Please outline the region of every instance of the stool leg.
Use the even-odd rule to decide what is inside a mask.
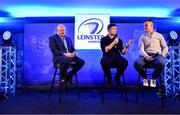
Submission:
[[[76,87],[78,91],[78,100],[80,100],[80,93],[78,80],[77,76],[77,72],[75,75],[76,79]]]
[[[66,91],[66,94],[68,94],[68,83],[66,77],[65,80],[65,85],[66,89],[65,87]]]
[[[103,85],[101,93],[102,99],[102,104],[104,104],[104,92],[106,85],[106,80],[105,76],[106,78],[105,74],[103,80]]]
[[[126,84],[125,80],[124,73],[122,74],[123,80],[123,86],[125,93],[125,98],[127,104],[128,102],[127,91]]]
[[[145,92],[144,94],[146,88],[148,91],[149,93],[150,91],[149,87],[147,87],[143,86],[142,89],[142,97],[144,97]],[[148,77],[147,72],[147,68],[145,68],[145,72]]]
[[[48,98],[50,98],[52,92],[55,79],[57,71],[58,68],[55,68],[55,70],[53,78],[49,92]]]
[[[61,105],[62,97],[62,88],[61,77],[60,79],[59,86],[58,90],[59,88],[59,102]]]
[[[164,108],[164,103],[165,99],[164,101],[165,97],[165,90],[164,86],[162,82],[162,77],[160,77],[160,82],[161,94],[162,104],[162,108]]]
[[[138,82],[136,90],[136,103],[138,103],[138,95],[140,88],[140,75],[138,75]]]
[[[121,95],[122,96],[123,95],[121,83],[121,79],[118,86],[117,84],[117,88],[118,88]]]

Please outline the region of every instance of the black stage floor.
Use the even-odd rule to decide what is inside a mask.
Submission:
[[[113,91],[109,90],[105,92],[105,102],[103,105],[101,102],[101,95],[99,91],[95,90],[82,91],[80,100],[78,100],[77,92],[74,90],[68,92],[70,93],[66,94],[65,91],[62,95],[62,102],[60,105],[58,102],[58,92],[54,91],[50,99],[48,99],[48,91],[40,91],[36,90],[26,91],[22,91],[18,90],[15,96],[12,96],[8,99],[1,102],[0,103],[0,113],[3,114],[10,114],[14,113],[19,114],[19,113],[28,114],[47,114],[51,113],[54,114],[58,113],[63,114],[119,114],[134,113],[138,114],[141,113],[145,114],[162,113],[162,114],[167,113],[179,113],[180,115],[180,101],[177,99],[168,98],[166,102],[165,107],[166,108],[162,109],[161,104],[161,98],[157,97],[156,93],[151,91],[145,92],[145,96],[143,98],[140,93],[139,103],[135,104],[135,92],[131,91],[132,92],[128,92],[128,96],[129,102],[128,104],[125,103],[124,96],[120,95],[117,91]]]

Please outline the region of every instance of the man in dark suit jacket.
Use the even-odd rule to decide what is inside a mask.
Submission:
[[[57,27],[57,34],[54,35],[49,38],[49,46],[53,55],[53,62],[56,64],[60,64],[60,68],[61,78],[62,76],[61,82],[64,82],[66,80],[71,84],[73,84],[72,79],[73,75],[79,70],[82,68],[85,62],[81,58],[77,57],[77,53],[75,51],[74,45],[73,45],[70,37],[66,36],[66,28],[63,24],[59,24]],[[67,70],[69,65],[70,65],[70,62],[77,62],[71,66],[73,68],[67,75]]]

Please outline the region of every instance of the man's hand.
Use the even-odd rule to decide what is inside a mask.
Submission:
[[[130,39],[129,39],[122,51],[122,53],[123,55],[127,53],[128,49],[128,47],[132,44],[132,40]]]
[[[115,45],[119,43],[119,39],[117,38],[115,38],[113,42],[114,44]]]
[[[126,46],[127,49],[132,43],[132,39],[129,39],[125,46]]]
[[[107,52],[112,49],[113,46],[114,48],[114,45],[118,44],[119,40],[117,37],[115,40],[114,38],[114,41],[112,43],[105,47],[105,52]]]
[[[71,53],[71,57],[75,57],[77,55],[75,53]]]
[[[105,48],[105,52],[107,52],[113,48],[111,47],[113,47],[117,44],[119,43],[119,38],[115,38],[113,42],[107,46]]]
[[[146,56],[146,60],[149,61],[151,61],[155,59],[151,56]]]
[[[64,56],[71,58],[75,57],[75,53],[64,53]]]
[[[111,46],[106,46],[105,48],[105,52],[109,52],[107,51],[111,50]]]

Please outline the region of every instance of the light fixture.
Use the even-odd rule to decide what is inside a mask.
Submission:
[[[5,31],[2,36],[2,45],[5,46],[9,46],[13,45],[12,37],[12,33],[9,31]]]
[[[11,32],[9,31],[5,31],[3,34],[3,39],[5,40],[9,40],[11,37]]]
[[[173,30],[171,32],[170,30],[169,37],[169,45],[174,46],[180,45],[179,44],[179,38],[177,37],[179,37],[177,32]]]
[[[178,38],[178,34],[174,31],[171,31],[170,34],[171,39],[176,40]]]

